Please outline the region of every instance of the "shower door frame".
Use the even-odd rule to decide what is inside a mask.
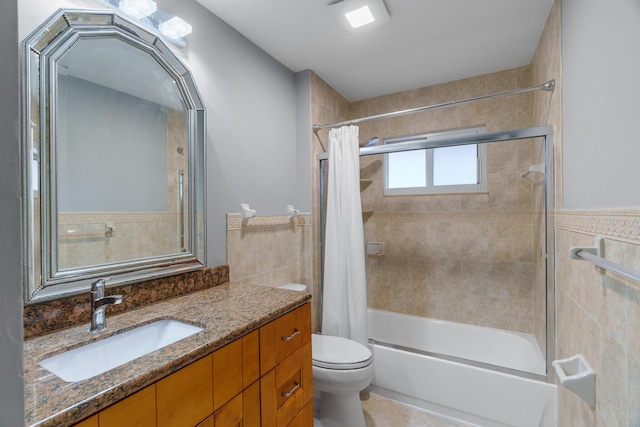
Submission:
[[[407,151],[438,148],[463,145],[538,138],[543,138],[544,162],[545,166],[543,183],[544,201],[544,212],[543,219],[545,227],[546,305],[546,335],[545,340],[546,346],[545,353],[546,375],[541,375],[490,365],[483,367],[497,371],[551,383],[555,383],[555,376],[551,364],[555,357],[555,231],[552,219],[555,206],[554,168],[553,159],[554,136],[553,125],[524,128],[461,136],[457,136],[435,140],[425,140],[360,148],[360,157],[365,156]],[[319,310],[318,325],[321,330],[322,319],[324,267],[324,233],[323,220],[325,209],[323,200],[324,188],[324,171],[322,160],[329,160],[329,152],[317,153],[319,183],[318,187],[319,195],[319,238],[320,262],[320,275],[318,295],[318,306]]]

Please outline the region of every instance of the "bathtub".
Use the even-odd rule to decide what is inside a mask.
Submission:
[[[556,387],[545,382],[493,370],[493,366],[545,376],[545,361],[532,335],[431,319],[373,309],[368,309],[370,345],[374,354],[374,375],[370,390],[408,404],[482,426],[552,427],[556,425]]]

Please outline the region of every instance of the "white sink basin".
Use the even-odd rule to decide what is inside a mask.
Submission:
[[[84,380],[100,374],[194,334],[203,330],[203,328],[174,320],[159,320],[127,331],[48,358],[41,361],[40,365],[67,382],[74,382]]]

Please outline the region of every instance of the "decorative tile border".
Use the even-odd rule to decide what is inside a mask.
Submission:
[[[280,227],[284,227],[292,225],[299,226],[306,226],[311,224],[310,214],[300,214],[294,217],[286,216],[288,215],[278,216],[262,216],[249,218],[243,222],[239,213],[227,213],[227,231],[240,230],[243,228],[259,228]]]
[[[311,226],[311,214],[309,213],[302,213],[295,217],[294,218],[294,224],[297,226]]]
[[[444,213],[440,212],[428,213],[380,213],[374,212],[368,220],[368,222],[381,223],[425,223],[444,222],[449,223],[453,222],[464,223],[493,223],[497,222],[506,223],[520,223],[531,224],[533,215],[533,212],[458,212]]]
[[[126,223],[141,223],[158,222],[173,221],[178,219],[178,213],[174,212],[107,212],[87,213],[82,212],[78,213],[59,213],[58,218],[59,224],[74,224],[97,223],[115,222]]]
[[[640,210],[572,210],[568,211],[556,211],[554,217],[554,226],[559,229],[592,235],[600,236],[637,245],[640,245]]]

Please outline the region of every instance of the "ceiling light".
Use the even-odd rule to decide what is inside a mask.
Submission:
[[[355,10],[345,13],[345,16],[349,23],[353,28],[358,28],[362,26],[366,25],[375,21],[375,19],[370,10],[366,5]]]
[[[328,10],[345,30],[351,33],[358,31],[362,27],[373,28],[381,25],[389,21],[389,14],[383,0],[344,0],[328,5]]]
[[[174,39],[179,39],[184,37],[192,32],[192,26],[180,18],[178,17],[174,17],[169,20],[159,25],[159,30],[165,35]]]
[[[157,5],[155,1],[149,0],[123,0],[119,2],[119,8],[125,13],[137,19],[141,19],[154,13],[157,9]]]

